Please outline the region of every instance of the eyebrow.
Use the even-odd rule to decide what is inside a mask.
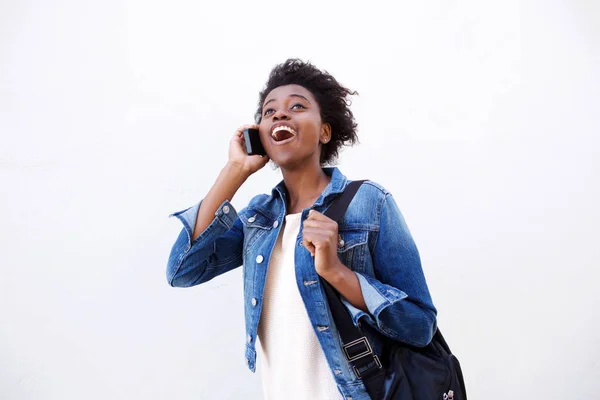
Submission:
[[[298,94],[290,94],[290,97],[299,97],[305,100],[310,104],[312,104],[309,99],[302,95]],[[263,108],[268,104],[271,102],[276,100],[274,97],[263,104]]]

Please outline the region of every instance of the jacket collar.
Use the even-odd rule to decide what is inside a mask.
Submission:
[[[331,176],[331,180],[322,193],[312,206],[312,208],[323,205],[324,202],[328,197],[337,195],[343,191],[347,184],[348,180],[340,171],[337,167],[322,167],[323,172],[327,175]],[[287,190],[283,179],[272,189],[272,196],[274,196],[277,192],[281,198],[285,201],[287,194]]]

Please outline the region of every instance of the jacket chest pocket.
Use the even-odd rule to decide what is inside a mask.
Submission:
[[[259,212],[251,210],[239,216],[244,226],[244,253],[256,243],[262,236],[273,228],[273,220]]]
[[[338,246],[337,250],[339,259],[342,263],[353,271],[362,272],[364,268],[364,261],[365,255],[368,250],[368,230],[340,230],[338,238]]]

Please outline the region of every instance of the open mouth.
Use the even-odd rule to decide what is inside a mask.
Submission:
[[[283,125],[275,128],[271,131],[271,136],[276,143],[282,143],[290,141],[296,134],[295,130],[288,126]]]

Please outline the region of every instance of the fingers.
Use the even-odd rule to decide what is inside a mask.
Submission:
[[[303,234],[302,243],[303,245],[311,254],[314,257],[316,250],[315,242],[314,244],[313,242],[314,238],[313,233],[312,235],[310,231],[304,230],[303,229]]]
[[[316,250],[316,246],[311,242],[307,239],[303,239],[303,247],[310,252],[311,255],[314,256]]]
[[[319,228],[325,230],[329,230],[334,233],[338,231],[338,226],[337,222],[318,212],[311,210],[306,220],[304,221],[303,226],[306,227]]]
[[[246,124],[237,129],[235,135],[239,137],[243,135],[243,131],[246,129],[259,129],[259,125],[255,124]]]
[[[322,236],[326,240],[337,238],[338,232],[338,226],[337,222],[331,219],[323,214],[318,212],[314,210],[310,210],[307,218],[303,224],[303,234],[312,233],[313,235],[317,235]]]
[[[337,239],[337,234],[335,231],[325,228],[325,229],[318,227],[306,227],[306,225],[303,229],[303,240],[307,240],[307,243],[312,243],[320,245],[328,241],[332,240]]]
[[[317,211],[313,209],[311,209],[308,214],[307,219],[308,220],[325,221],[336,222],[332,220],[332,219]]]
[[[317,246],[324,247],[329,247],[333,243],[337,243],[337,234],[329,229],[324,229],[308,227],[303,228],[302,239],[303,246],[314,256]]]

